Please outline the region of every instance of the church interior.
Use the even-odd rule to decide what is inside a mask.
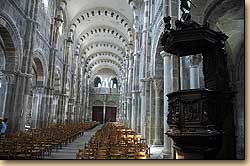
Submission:
[[[21,159],[74,159],[78,160],[91,159],[180,159],[245,160],[245,4],[244,0],[0,0],[0,118],[7,119],[5,132],[1,128],[0,149],[0,159],[10,160]]]

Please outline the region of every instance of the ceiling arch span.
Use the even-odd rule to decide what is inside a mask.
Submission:
[[[88,45],[89,43],[99,41],[105,39],[105,38],[110,40],[114,43],[116,43],[120,45],[120,47],[125,47],[127,52],[130,50],[130,46],[129,42],[123,33],[122,33],[118,30],[112,27],[104,26],[100,26],[98,27],[94,27],[83,32],[82,32],[77,41],[76,48],[76,52],[79,52],[80,50],[81,45]]]
[[[88,58],[88,56],[93,54],[97,52],[112,52],[120,56],[121,57],[122,57],[126,56],[125,51],[123,48],[116,44],[112,42],[104,41],[97,41],[99,42],[94,42],[84,46],[85,47],[81,47],[81,49],[80,53],[85,56],[84,57]]]
[[[123,29],[123,31],[127,33],[128,35],[128,37],[132,37],[132,31],[133,31],[131,22],[128,19],[128,18],[118,11],[110,8],[105,7],[97,7],[99,8],[95,8],[84,10],[77,14],[74,18],[70,25],[70,31],[74,31],[73,32],[78,28],[79,28],[81,24],[86,24],[86,23],[90,24],[91,23],[95,24],[96,20],[102,19],[106,19],[110,20],[111,23],[116,25]]]
[[[111,64],[117,67],[119,70],[120,72],[122,70],[122,66],[117,62],[112,59],[100,59],[96,61],[94,61],[90,64],[88,64],[87,71],[91,71],[94,67],[104,63],[105,64]]]
[[[86,65],[92,64],[94,62],[101,59],[108,59],[116,61],[119,65],[120,63],[122,67],[123,65],[123,59],[118,55],[111,52],[103,52],[99,53],[96,53],[89,56],[88,57],[86,60]]]
[[[78,44],[82,44],[86,42],[87,39],[94,36],[95,35],[105,34],[109,34],[113,36],[115,38],[117,38],[126,46],[130,45],[129,44],[129,42],[125,35],[123,33],[117,29],[113,27],[105,26],[98,26],[85,30],[87,31],[83,31],[79,37],[79,39],[77,41]]]
[[[112,70],[116,73],[117,77],[121,77],[122,73],[120,68],[114,64],[112,63],[101,63],[97,65],[96,65],[92,68],[88,70],[88,74],[90,77],[95,75],[99,70],[107,68]]]

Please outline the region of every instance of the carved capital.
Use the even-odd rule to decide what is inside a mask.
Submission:
[[[15,80],[15,75],[13,74],[4,74],[5,80],[9,83],[13,83]]]
[[[165,57],[171,57],[173,55],[164,51],[161,51],[160,54],[164,60]]]

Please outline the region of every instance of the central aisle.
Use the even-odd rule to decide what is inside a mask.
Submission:
[[[58,149],[58,151],[53,150],[51,156],[45,156],[45,159],[75,159],[76,157],[76,153],[77,153],[79,149],[83,149],[86,142],[87,143],[90,139],[96,132],[102,128],[103,124],[99,124],[99,125],[92,129],[85,132],[83,136],[78,138],[72,142],[67,145],[68,146],[63,146],[62,149]]]
[[[99,130],[103,127],[103,124],[99,124],[99,125],[92,129],[84,132],[84,135],[78,138],[72,142],[67,145],[68,146],[63,146],[62,149],[58,149],[58,151],[57,151],[54,149],[50,156],[45,156],[44,159],[76,159],[76,153],[77,153],[79,149],[83,149],[85,145],[85,143],[88,143],[91,137]],[[161,154],[163,149],[163,146],[151,146],[150,151],[151,151],[150,155],[150,159],[163,159]]]

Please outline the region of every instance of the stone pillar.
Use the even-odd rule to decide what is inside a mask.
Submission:
[[[16,112],[15,111],[13,106],[14,104],[15,95],[16,87],[16,79],[14,74],[4,74],[4,76],[6,80],[6,95],[5,110],[4,117],[7,118],[8,118],[8,127],[7,132],[13,132],[17,130],[18,128],[18,121],[20,116],[21,115]]]
[[[75,107],[74,122],[79,122],[81,118],[80,114],[81,112],[80,113],[81,99],[81,86],[80,88],[81,84],[81,68],[77,66],[77,71],[76,84],[77,88],[76,86],[75,96],[76,100],[75,101]],[[81,62],[77,61],[77,64]]]
[[[127,108],[129,123],[129,127],[132,128],[132,91],[131,93],[132,89],[132,85],[133,73],[133,59],[134,61],[133,53],[131,53],[129,57],[129,61],[128,74],[128,79],[127,94],[126,99],[127,97]]]
[[[160,53],[164,61],[164,79],[163,77],[164,83],[164,134],[165,132],[166,133],[169,127],[167,123],[167,117],[169,112],[168,111],[168,99],[167,94],[173,91],[173,82],[171,74],[171,59],[172,55],[163,51]],[[172,158],[172,152],[171,141],[171,137],[170,139],[165,133],[164,135],[164,148],[163,152],[164,154],[164,158]]]
[[[145,87],[145,92],[146,104],[145,108],[146,106],[146,123],[145,121],[146,127],[145,136],[149,143],[150,140],[151,134],[151,111],[150,106],[151,108],[150,102],[151,98],[150,97],[150,87],[152,84],[152,80],[150,78],[146,78]]]
[[[140,103],[139,98],[140,100],[139,89],[139,69],[140,65],[139,58],[140,60],[140,55],[139,53],[135,53],[134,56],[133,74],[132,91],[132,123],[131,127],[137,132],[139,133],[140,131],[140,116],[141,118],[140,111],[140,106],[139,108]],[[138,38],[138,31],[136,34],[136,40],[140,40]]]
[[[163,8],[162,9],[163,17],[167,17],[168,15],[167,11],[168,13],[168,0],[163,0]]]
[[[164,130],[162,129],[164,128],[160,126],[163,126],[163,120],[161,114],[161,110],[162,112],[164,108],[162,107],[163,101],[162,103],[163,95],[163,82],[162,78],[155,78],[153,84],[154,82],[155,96],[155,116],[154,121],[155,125],[154,136],[154,140],[153,144],[156,145],[163,145],[163,139],[164,133],[160,131]]]
[[[196,89],[200,88],[200,72],[199,74],[200,68],[201,56],[199,55],[192,55],[189,57],[190,67],[190,89]]]
[[[67,40],[64,50],[63,59],[64,63],[63,64],[62,84],[62,94],[59,99],[59,103],[58,108],[59,108],[58,113],[59,111],[59,116],[58,118],[59,122],[57,123],[65,123],[68,117],[68,105],[69,97],[67,93],[67,85],[69,70],[69,64],[70,50],[72,45],[72,41],[68,39]],[[64,5],[62,4],[61,4],[62,6]]]
[[[137,108],[136,102],[137,104],[136,99],[136,92],[134,91],[132,91],[132,99],[131,103],[132,101],[131,116],[131,127],[135,132],[136,130],[137,119],[136,116],[137,118],[136,113],[136,106]]]
[[[132,98],[130,95],[126,97],[127,101],[127,106],[128,120],[129,122],[128,127],[131,128],[132,128],[132,115],[133,117],[132,112]],[[130,92],[127,93],[131,94],[131,90]]]
[[[141,97],[141,125],[140,125],[141,127],[140,132],[141,130],[141,134],[144,138],[146,136],[145,131],[146,133],[145,129],[146,131],[146,100],[145,93],[146,89],[145,91],[146,86],[145,88],[146,81],[143,79],[142,78],[141,83],[142,85],[140,97]]]
[[[81,93],[80,91],[81,95],[81,104],[80,108],[81,114],[81,120],[82,122],[85,121],[85,78],[84,80],[85,76],[85,70],[83,66],[82,72],[82,76],[81,81],[82,79],[81,89]]]
[[[150,115],[150,111],[149,107],[150,107],[149,103],[150,91],[150,82],[149,78],[143,78],[145,79],[141,79],[142,86],[141,93],[140,98],[141,96],[141,135],[145,138],[150,135],[150,130],[149,132],[150,124],[151,119],[150,121],[151,116]],[[148,137],[147,140],[149,139]]]
[[[152,77],[150,77],[146,79],[147,83],[146,90],[146,108],[149,108],[146,111],[146,137],[148,141],[148,143],[152,144],[152,140],[154,137],[153,131],[154,131],[154,113],[154,99],[153,101],[154,91],[153,82],[151,78]]]
[[[150,124],[147,125],[150,125],[150,128],[146,129],[150,131],[150,135],[146,137],[148,138],[147,139],[151,140],[147,143],[154,144],[155,136],[154,132],[155,130],[155,96],[154,81],[151,76],[150,79],[150,83],[149,81],[150,87],[150,99],[149,103],[150,107],[149,106],[150,118]]]
[[[87,84],[86,99],[86,117],[87,121],[91,121],[92,119],[92,112],[89,101],[90,95],[90,86],[89,81],[90,83],[89,78],[91,77],[87,76]]]
[[[38,11],[38,1],[31,1],[26,4],[27,5],[26,12],[28,18],[30,18],[26,20],[26,27],[24,35],[24,42],[23,51],[24,53],[22,59],[22,64],[20,64],[21,70],[15,71],[16,72],[18,77],[16,87],[17,92],[21,95],[20,96],[15,98],[16,99],[15,104],[11,105],[15,110],[16,114],[19,114],[17,119],[15,119],[16,123],[18,120],[18,128],[16,129],[23,131],[25,130],[25,126],[26,124],[30,125],[31,121],[32,98],[32,94],[31,92],[32,88],[32,84],[31,80],[32,76],[31,73],[32,69],[33,55],[34,42],[36,38],[36,31],[35,31],[38,25],[34,20],[36,20],[36,18]],[[23,77],[23,74],[27,76]],[[17,112],[21,112],[20,114]],[[19,77],[21,76],[22,78]]]
[[[2,74],[1,70],[0,73],[0,115],[1,117],[5,117],[5,110],[6,102],[8,86],[7,86],[8,84],[6,83],[8,83],[6,79],[4,74]]]
[[[141,93],[139,90],[134,92],[136,93],[135,95],[136,99],[135,97],[137,103],[136,112],[136,118],[137,116],[136,121],[136,129],[137,133],[141,133],[141,102],[140,93]]]
[[[32,91],[33,93],[32,105],[31,120],[31,128],[38,128],[39,124],[38,121],[39,123],[39,112],[43,111],[41,110],[42,98],[44,92],[44,88],[42,87],[34,87]]]
[[[103,102],[103,125],[105,123],[106,111],[106,102]]]
[[[50,52],[50,57],[49,61],[48,74],[47,88],[46,97],[47,95],[46,104],[46,108],[44,109],[43,118],[43,122],[41,125],[41,127],[47,127],[49,118],[50,118],[50,114],[53,107],[53,103],[54,85],[55,67],[56,45],[57,46],[59,32],[59,28],[61,25],[63,21],[62,17],[62,11],[60,10],[64,10],[64,8],[60,8],[58,12],[57,10],[57,15],[55,16],[53,24],[51,30],[52,41],[51,45],[52,45]],[[62,2],[61,5],[65,4],[65,2]]]
[[[149,109],[147,106],[147,99],[149,96],[149,85],[147,80],[148,58],[148,48],[149,30],[149,23],[150,19],[149,14],[150,5],[149,4],[149,0],[144,0],[144,6],[145,4],[144,11],[144,22],[143,26],[142,43],[142,47],[143,53],[141,57],[140,64],[140,75],[139,77],[141,80],[140,86],[141,94],[141,133],[143,137],[146,137],[146,121],[147,115],[146,115]]]

